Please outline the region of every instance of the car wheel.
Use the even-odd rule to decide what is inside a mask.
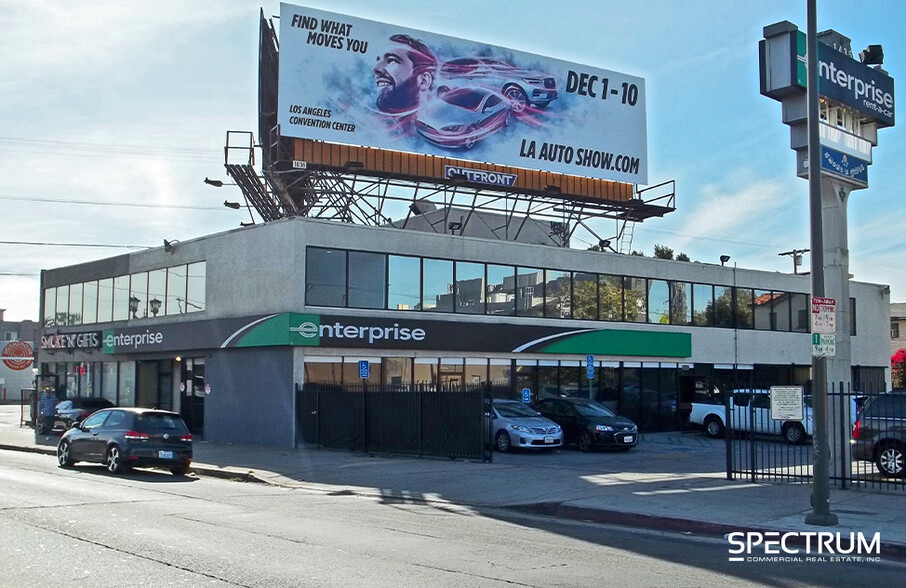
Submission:
[[[113,445],[108,448],[106,458],[106,467],[110,473],[117,474],[125,473],[129,469],[124,462],[122,454],[120,450],[117,446]]]
[[[476,139],[474,138],[474,134],[475,130],[473,126],[469,126],[466,131],[467,137],[464,142],[463,145],[466,150],[470,150],[474,147],[476,143]]]
[[[504,127],[509,127],[512,123],[513,117],[512,110],[511,109],[507,110],[506,115],[504,121]]]
[[[511,85],[504,88],[503,95],[511,101],[511,109],[517,114],[522,113],[527,107],[529,103],[526,93],[519,87],[514,85]]]
[[[68,468],[74,466],[74,461],[72,458],[70,442],[65,441],[61,441],[57,449],[57,455],[59,467],[64,468]]]
[[[882,474],[888,477],[902,478],[906,472],[904,458],[903,448],[898,444],[893,443],[882,446],[878,452],[876,460],[877,467]]]
[[[790,444],[794,445],[801,444],[804,440],[806,435],[803,426],[799,423],[790,423],[785,426],[782,432],[784,439]]]
[[[711,438],[719,438],[723,436],[725,431],[725,427],[719,418],[715,417],[708,417],[704,423],[704,431],[706,435]]]
[[[175,476],[184,476],[189,472],[189,467],[185,465],[180,466],[175,466],[170,468],[170,472]]]
[[[512,450],[512,446],[510,438],[507,432],[503,430],[500,430],[495,437],[495,445],[498,451],[502,452],[506,452]]]
[[[583,431],[577,439],[576,444],[578,449],[583,452],[587,452],[591,450],[594,444],[594,440],[591,434],[587,431]]]

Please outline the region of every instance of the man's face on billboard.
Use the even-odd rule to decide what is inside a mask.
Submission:
[[[385,112],[404,112],[417,106],[419,89],[417,77],[414,73],[414,65],[408,54],[408,49],[404,44],[392,43],[385,52],[378,56],[376,64],[373,68],[378,94],[376,104],[378,109]]]

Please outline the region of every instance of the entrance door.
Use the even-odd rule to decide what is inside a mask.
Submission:
[[[184,361],[184,371],[182,375],[180,413],[194,437],[203,437],[204,423],[204,404],[206,393],[205,370],[205,362],[203,358],[191,358]]]

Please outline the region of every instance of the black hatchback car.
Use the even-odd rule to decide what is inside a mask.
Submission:
[[[559,424],[563,430],[565,443],[574,443],[580,451],[589,451],[598,447],[628,450],[637,445],[639,437],[637,425],[629,419],[618,415],[600,403],[592,400],[576,398],[547,398],[537,402],[534,407],[543,416]]]
[[[192,437],[185,423],[177,413],[162,410],[142,408],[108,408],[94,413],[65,432],[58,443],[57,456],[60,467],[71,467],[75,462],[82,461],[104,463],[109,471],[114,474],[125,473],[133,467],[158,467],[167,468],[175,475],[186,475],[193,457]]]
[[[899,478],[906,477],[906,394],[892,393],[867,397],[854,423],[851,444],[853,460],[874,462],[881,473],[886,477]]]

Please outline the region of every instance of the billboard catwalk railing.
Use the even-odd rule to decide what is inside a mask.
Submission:
[[[486,386],[445,388],[432,385],[408,387],[307,383],[297,389],[298,422],[302,441],[306,446],[340,449],[370,453],[387,453],[491,461],[489,437],[490,394]]]
[[[886,392],[883,388],[854,390],[840,382],[828,387],[828,440],[830,456],[830,481],[835,487],[879,490],[906,491],[906,393]],[[726,398],[723,407],[726,426],[727,479],[746,479],[753,481],[812,483],[814,454],[812,431],[811,395],[807,392],[804,397],[804,417],[801,422],[776,420],[771,415],[770,386],[734,390]]]

